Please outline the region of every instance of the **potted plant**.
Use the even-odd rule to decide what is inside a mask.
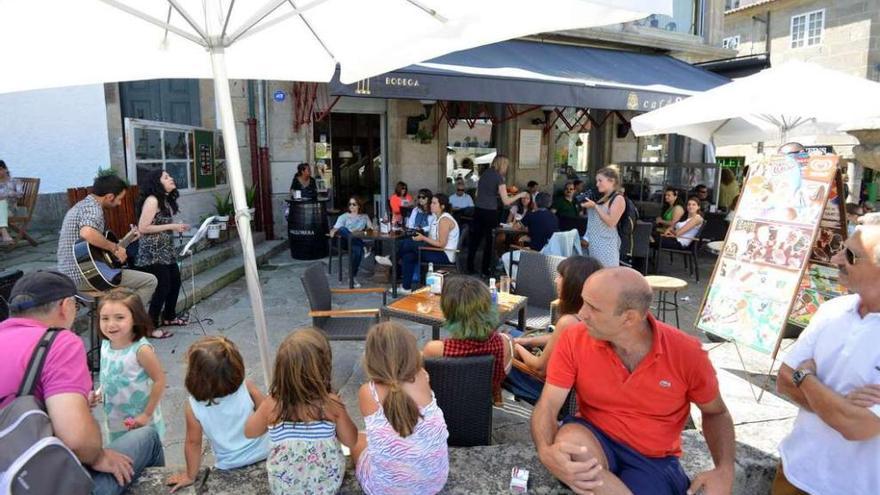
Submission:
[[[227,195],[214,194],[215,208],[217,216],[217,220],[224,228],[221,234],[221,240],[224,233],[227,237],[232,234],[228,231],[234,229],[235,229],[234,208],[230,193],[225,194]]]
[[[433,133],[421,127],[419,127],[415,135],[413,136],[413,140],[417,141],[422,144],[428,144],[432,142],[434,137]]]

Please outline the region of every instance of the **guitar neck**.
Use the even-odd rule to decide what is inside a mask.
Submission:
[[[118,243],[119,247],[125,248],[134,240],[136,235],[136,231],[132,230],[127,233]]]

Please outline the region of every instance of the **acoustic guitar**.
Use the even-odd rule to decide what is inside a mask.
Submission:
[[[95,290],[104,292],[119,286],[121,282],[122,264],[111,252],[90,244],[82,238],[73,247],[73,254],[79,271],[86,280]],[[130,232],[117,242],[116,236],[109,230],[104,234],[108,241],[115,242],[124,249],[137,238],[138,232],[133,227]]]

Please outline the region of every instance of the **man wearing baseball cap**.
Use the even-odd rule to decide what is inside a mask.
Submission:
[[[82,340],[70,330],[77,313],[76,286],[70,278],[55,271],[40,271],[23,276],[13,287],[8,304],[12,317],[0,323],[0,402],[0,409],[14,400],[33,351],[48,328],[63,328],[52,344],[35,387],[35,397],[44,404],[56,435],[89,470],[95,483],[94,494],[121,493],[147,466],[164,465],[164,456],[161,443],[155,430],[151,426],[129,431],[104,449],[99,426],[91,414],[89,400],[92,383],[87,366],[85,349]]]

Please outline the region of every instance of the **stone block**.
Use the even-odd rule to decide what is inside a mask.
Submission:
[[[540,462],[532,444],[505,444],[464,448],[449,448],[450,473],[443,494],[504,493],[508,491],[511,468],[516,467],[529,469],[529,493],[536,494],[571,493],[552,476]],[[263,462],[243,468],[229,471],[211,470],[189,493],[218,495],[269,494],[268,480]],[[734,494],[749,495],[768,492],[776,468],[776,460],[744,445],[738,445]],[[687,430],[682,437],[682,444],[685,454],[682,459],[682,464],[691,479],[696,473],[713,468],[712,459],[702,435],[693,430]],[[173,470],[166,468],[150,468],[128,491],[134,495],[155,495],[167,493],[164,481]],[[354,474],[353,465],[349,463],[344,481],[339,494],[359,494],[363,493]]]

